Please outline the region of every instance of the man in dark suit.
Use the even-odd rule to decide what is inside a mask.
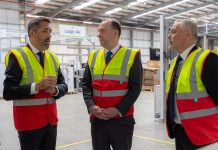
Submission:
[[[191,20],[186,19],[184,20],[176,20],[173,25],[168,36],[169,40],[169,48],[177,52],[178,53],[177,57],[173,60],[168,73],[166,85],[167,97],[167,113],[166,120],[168,134],[170,138],[175,138],[177,150],[193,150],[208,144],[215,143],[218,139],[218,113],[217,109],[218,101],[218,92],[217,88],[218,82],[218,55],[208,50],[203,50],[200,48],[196,47],[197,37],[197,24]]]
[[[12,49],[6,56],[5,62],[6,66],[5,74],[6,78],[4,82],[4,87],[3,96],[5,100],[13,100],[13,105],[14,123],[15,127],[18,131],[21,148],[21,150],[55,150],[56,145],[57,127],[58,118],[57,117],[56,100],[65,95],[68,89],[63,76],[60,70],[60,64],[57,57],[53,52],[48,50],[50,45],[51,33],[51,20],[44,17],[39,17],[30,21],[28,25],[28,29],[29,41],[27,45],[17,49]]]
[[[133,132],[135,121],[133,115],[133,105],[140,93],[142,82],[142,66],[141,62],[140,51],[135,49],[128,49],[119,44],[119,39],[121,32],[121,27],[119,22],[113,19],[109,19],[102,22],[99,26],[98,30],[99,34],[98,35],[100,43],[103,48],[99,51],[92,51],[89,56],[87,65],[86,66],[82,83],[84,99],[90,116],[91,128],[93,150],[110,150],[110,146],[117,150],[131,150]]]

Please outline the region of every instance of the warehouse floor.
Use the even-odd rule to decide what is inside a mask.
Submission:
[[[59,119],[58,131],[57,144],[57,150],[92,150],[91,140],[90,135],[90,127],[89,118],[86,109],[84,101],[83,103],[82,93],[76,93],[78,94],[67,95],[61,99],[58,103]],[[140,150],[144,149],[155,150],[174,150],[174,141],[169,139],[166,134],[165,125],[154,120],[154,92],[145,92],[143,91],[140,96],[135,105],[135,116],[136,122],[133,141],[132,150]],[[12,102],[1,101],[0,102],[0,150],[19,150],[19,143],[16,130],[15,130],[13,125],[12,110]]]

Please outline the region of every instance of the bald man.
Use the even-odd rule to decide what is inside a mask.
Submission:
[[[218,111],[217,107],[218,103],[218,87],[217,89],[218,81],[218,56],[209,50],[204,50],[196,46],[197,38],[197,26],[195,22],[188,20],[176,20],[173,25],[168,36],[170,49],[177,52],[178,54],[173,60],[170,66],[167,77],[166,85],[167,99],[166,103],[167,111],[166,121],[168,134],[170,138],[175,138],[177,150],[194,150],[205,145],[213,143],[218,140]]]
[[[134,103],[137,99],[140,93],[142,84],[142,68],[140,51],[137,49],[129,49],[123,46],[118,42],[121,34],[121,25],[117,20],[109,19],[104,21],[99,25],[98,32],[99,41],[102,48],[101,50],[92,51],[89,56],[82,83],[84,99],[90,116],[91,128],[93,150],[110,150],[110,146],[115,150],[130,150],[132,145],[132,139],[135,121],[133,116],[134,114]]]

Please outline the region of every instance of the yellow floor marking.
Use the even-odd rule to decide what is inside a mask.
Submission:
[[[56,148],[59,149],[68,147],[80,144],[85,143],[91,142],[91,140],[84,140],[82,141],[74,142],[69,144],[57,146]]]
[[[173,144],[172,145],[176,143],[172,142],[171,142],[163,140],[155,139],[147,137],[135,135],[132,136],[134,137],[146,140],[158,142],[169,144]],[[69,144],[62,145],[55,147],[58,149],[64,148],[77,145],[80,144],[87,143],[91,142],[90,138],[89,140],[85,140],[71,143]]]
[[[135,137],[147,140],[159,142],[169,144],[175,144],[175,142],[171,142],[162,140],[156,139],[151,138],[142,136],[132,135]]]

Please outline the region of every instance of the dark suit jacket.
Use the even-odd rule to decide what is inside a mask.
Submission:
[[[122,115],[123,116],[124,116],[129,109],[131,105],[135,104],[134,103],[137,99],[141,91],[142,81],[142,72],[143,74],[141,59],[141,55],[139,52],[136,56],[135,60],[130,70],[129,77],[129,83],[128,81],[129,86],[129,90],[128,92],[122,101],[116,106],[115,107],[119,110]],[[88,110],[89,112],[90,107],[94,105],[93,96],[92,82],[91,73],[88,65],[87,63],[85,70],[82,82],[83,94],[84,99]],[[122,117],[119,119],[110,119],[109,121],[118,123],[127,124],[134,124],[135,122],[133,117],[131,116],[132,117]],[[99,123],[104,122],[106,121],[96,118],[95,119],[91,118],[91,123]]]
[[[24,98],[30,98],[34,96],[35,95],[30,95],[31,87],[31,83],[29,84],[20,85],[20,80],[21,82],[23,72],[22,71],[18,63],[18,62],[13,53],[12,52],[9,56],[9,61],[8,66],[5,71],[5,74],[6,78],[4,81],[4,83],[3,96],[5,100],[18,100]],[[59,92],[59,93],[55,98],[57,99],[63,96],[67,93],[68,89],[67,84],[66,86],[65,80],[59,68],[58,72],[57,85]]]
[[[217,88],[218,82],[218,55],[212,52],[211,52],[206,59],[204,63],[204,65],[202,71],[201,78],[208,93],[213,99],[215,104],[218,106],[218,86]],[[174,135],[172,127],[174,125],[170,125],[169,119],[167,119],[170,126],[169,131],[172,139],[173,137],[174,139]],[[197,48],[195,45],[190,52],[189,54],[193,51],[197,49]],[[168,114],[167,117],[169,118]]]

